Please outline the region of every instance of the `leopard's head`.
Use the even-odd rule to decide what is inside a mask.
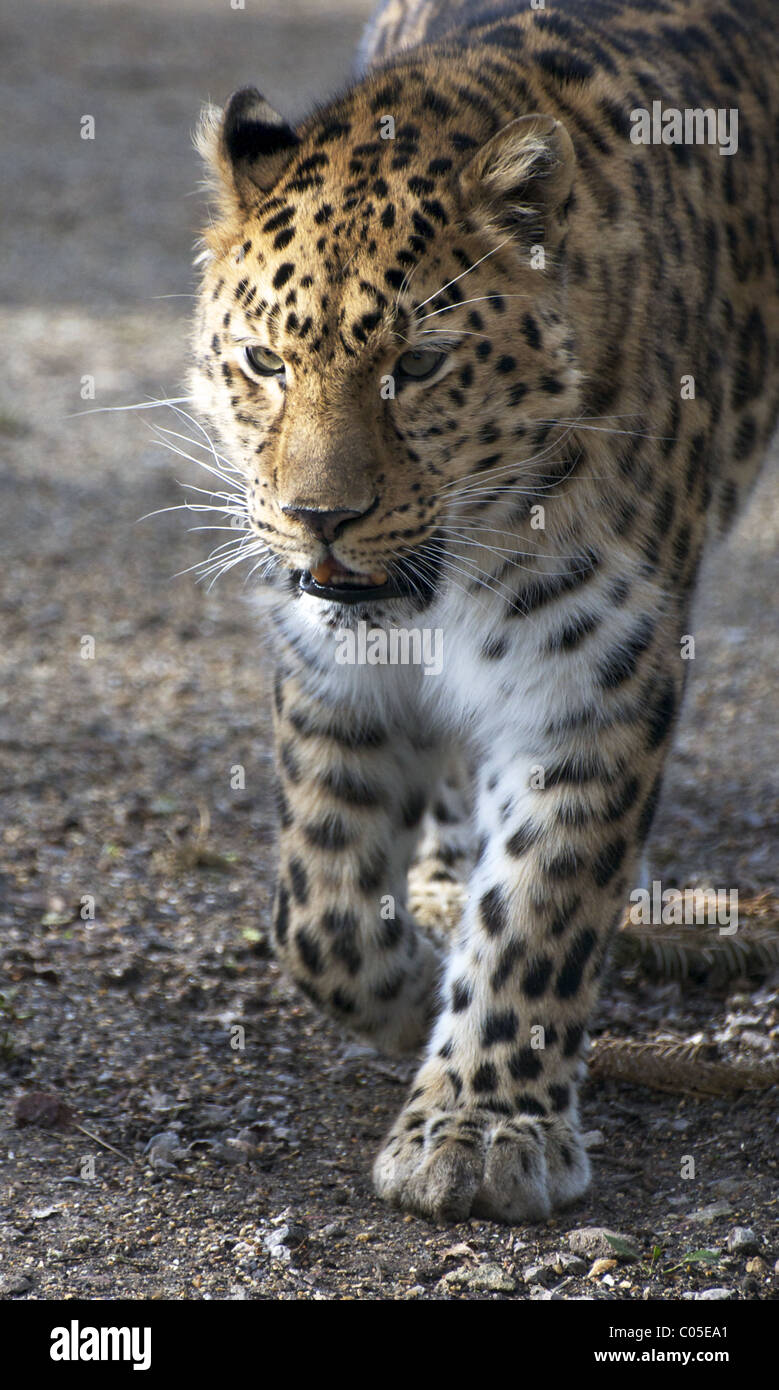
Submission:
[[[371,78],[294,131],[252,88],[234,94],[223,112],[208,108],[198,135],[217,201],[215,220],[205,234],[192,387],[195,401],[218,432],[224,462],[240,477],[249,554],[266,556],[268,570],[288,577],[294,590],[343,604],[403,596],[422,607],[449,576],[473,573],[479,526],[495,526],[494,504],[504,518],[529,508],[534,483],[549,485],[549,420],[574,415],[580,392],[575,344],[565,310],[563,251],[574,170],[573,149],[563,125],[546,115],[521,116],[495,132],[478,113],[468,122],[448,114],[412,70]]]

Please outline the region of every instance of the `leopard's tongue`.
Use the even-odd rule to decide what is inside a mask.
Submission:
[[[328,557],[321,564],[311,571],[311,575],[315,582],[322,586],[334,585],[338,586],[349,585],[376,588],[384,586],[388,580],[387,572],[381,570],[369,573],[362,573],[350,570],[340,564],[334,557]]]

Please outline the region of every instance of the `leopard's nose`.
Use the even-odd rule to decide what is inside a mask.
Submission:
[[[281,507],[283,513],[299,522],[319,540],[326,544],[332,543],[340,533],[343,527],[350,521],[364,515],[362,511],[346,509],[324,510],[297,506],[293,504]]]

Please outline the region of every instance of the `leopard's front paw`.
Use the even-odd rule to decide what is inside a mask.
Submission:
[[[440,1222],[456,1222],[475,1215],[512,1224],[546,1219],[554,1208],[571,1203],[588,1188],[591,1168],[581,1138],[571,1121],[557,1117],[545,1119],[519,1115],[507,1119],[483,1109],[464,1107],[456,1110],[426,1109],[411,1104],[403,1111],[374,1163],[373,1178],[378,1194],[395,1205]]]

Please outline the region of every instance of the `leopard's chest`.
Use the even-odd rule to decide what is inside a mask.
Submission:
[[[332,704],[367,719],[377,717],[397,727],[434,733],[467,728],[478,741],[499,741],[508,721],[514,737],[525,728],[530,736],[561,711],[581,703],[582,678],[573,662],[562,676],[544,658],[545,622],[507,618],[505,602],[488,593],[482,597],[450,589],[422,614],[390,621],[351,616],[342,626],[325,624],[316,599],[299,601],[288,611],[286,620],[308,654],[316,674],[318,693]]]

